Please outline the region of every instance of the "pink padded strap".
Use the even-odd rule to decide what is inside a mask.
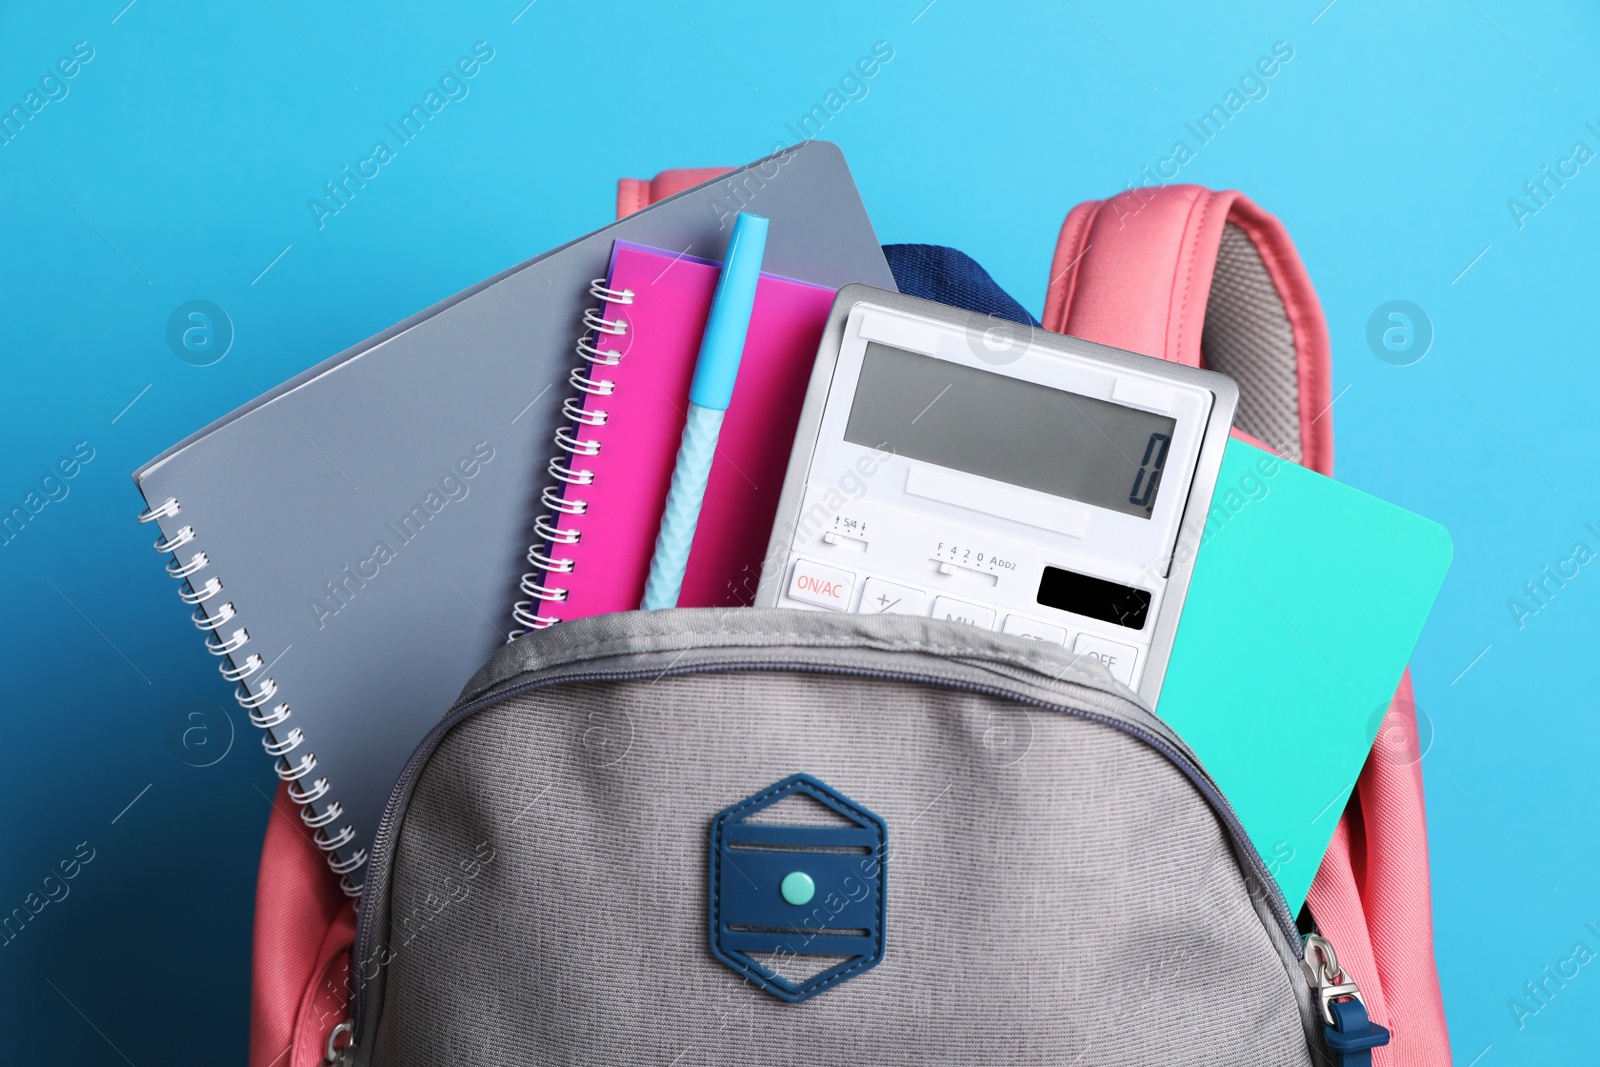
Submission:
[[[1148,202],[1138,202],[1131,195],[1081,204],[1070,212],[1058,243],[1043,323],[1046,328],[1197,367],[1201,365],[1201,337],[1206,301],[1227,209],[1217,203],[1226,196],[1195,186],[1173,186],[1150,192]],[[1093,260],[1084,254],[1099,245]]]
[[[289,1055],[273,1067],[322,1067],[326,1063],[325,1052],[332,1029],[350,1016],[350,997],[353,987],[350,977],[350,961],[357,929],[357,914],[351,905],[341,910],[328,930],[318,953],[317,961],[299,1007]]]
[[[1204,359],[1202,339],[1224,227],[1235,225],[1251,243],[1282,304],[1295,351],[1298,420],[1303,465],[1331,474],[1330,349],[1320,304],[1284,226],[1238,192],[1213,192],[1194,185],[1128,191],[1108,200],[1083,203],[1069,213],[1058,239],[1043,321],[1045,328],[1198,367]],[[1451,1061],[1433,951],[1425,817],[1420,762],[1388,750],[1418,751],[1409,675],[1397,695],[1377,751],[1370,757],[1307,898],[1320,928],[1336,944],[1343,967],[1361,984],[1372,1018],[1396,1032],[1392,1044],[1372,1051],[1374,1067],[1430,1067]],[[1262,444],[1236,429],[1233,436]]]
[[[249,1067],[296,1067],[321,1060],[302,1057],[317,1042],[309,1036],[310,1028],[319,1028],[322,1042],[343,1016],[339,1012],[309,1020],[304,1015],[305,998],[313,991],[326,964],[332,932],[354,922],[353,902],[343,895],[323,856],[310,839],[296,807],[287,797],[287,784],[279,784],[268,821],[259,871],[254,918]],[[292,1047],[302,1051],[286,1056]]]
[[[1339,825],[1308,895],[1308,904],[1320,927],[1334,942],[1342,964],[1361,984],[1370,1014],[1395,1032],[1390,1047],[1374,1050],[1374,1067],[1431,1067],[1450,1063],[1448,1033],[1433,951],[1433,931],[1420,744],[1409,671],[1402,681],[1357,786],[1356,794]]]
[[[617,198],[617,218],[622,218],[654,203],[717,177],[732,168],[713,167],[709,168],[685,168],[662,171],[652,180],[624,178],[619,180]]]
[[[1328,409],[1330,352],[1325,321],[1308,276],[1283,225],[1236,190],[1218,192],[1190,184],[1127,191],[1106,200],[1081,203],[1069,213],[1058,239],[1042,323],[1048,329],[1193,366],[1203,365],[1202,336],[1217,256],[1226,224],[1237,226],[1253,244],[1284,305],[1293,337],[1297,365],[1301,463],[1327,474],[1332,470],[1332,420]]]

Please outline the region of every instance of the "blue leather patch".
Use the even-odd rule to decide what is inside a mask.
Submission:
[[[885,939],[885,869],[887,858],[887,827],[882,819],[808,774],[795,774],[723,810],[712,822],[710,842],[709,927],[712,954],[759,988],[785,1001],[800,1002],[866,971],[883,959]],[[759,814],[798,794],[829,809],[803,824]]]

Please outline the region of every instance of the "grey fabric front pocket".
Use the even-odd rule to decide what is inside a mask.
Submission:
[[[471,683],[398,783],[370,862],[357,945],[357,1062],[379,1064],[1005,1064],[1310,1064],[1310,997],[1297,966],[1298,943],[1280,897],[1220,796],[1181,741],[1100,669],[1056,648],[928,620],[743,610],[629,613],[564,624],[509,644]],[[801,773],[881,819],[888,836],[867,874],[882,877],[881,960],[794,1004],[712,954],[714,899],[712,825],[719,813]],[[804,954],[761,958],[794,981],[835,958]],[[818,806],[816,817],[785,815],[775,821],[842,825],[843,842],[870,824]],[[794,915],[857,914],[821,880],[817,900]],[[751,873],[746,899],[787,914],[762,875]],[[788,861],[753,855],[749,869],[782,870]]]

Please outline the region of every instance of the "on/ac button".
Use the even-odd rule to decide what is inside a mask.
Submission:
[[[837,568],[825,566],[803,558],[796,558],[786,592],[794,600],[837,611],[846,611],[850,605],[855,577],[854,573]]]

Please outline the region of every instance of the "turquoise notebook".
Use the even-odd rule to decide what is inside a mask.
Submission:
[[[1157,712],[1186,740],[1225,793],[1295,912],[1301,906],[1447,571],[1453,553],[1449,534],[1438,524],[1234,439],[1227,445]]]

